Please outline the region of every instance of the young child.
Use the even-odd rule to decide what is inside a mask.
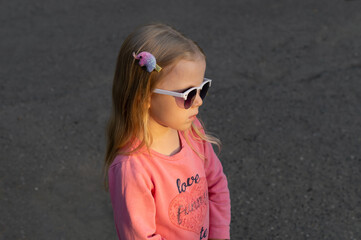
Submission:
[[[153,24],[140,27],[128,36],[120,49],[113,84],[113,111],[108,126],[108,136],[107,151],[104,165],[106,185],[109,189],[113,208],[115,224],[119,239],[125,240],[138,239],[166,240],[230,239],[230,200],[226,177],[223,172],[221,163],[214,152],[211,143],[219,144],[219,140],[206,134],[197,118],[197,114],[211,84],[211,80],[204,78],[206,66],[205,55],[197,44],[169,26],[161,24]]]

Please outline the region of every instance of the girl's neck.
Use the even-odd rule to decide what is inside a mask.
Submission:
[[[179,152],[181,148],[181,144],[177,129],[176,130],[168,127],[162,126],[157,123],[150,121],[149,128],[152,135],[153,142],[152,143],[150,147],[152,149],[159,153],[169,156],[173,155],[178,152]]]

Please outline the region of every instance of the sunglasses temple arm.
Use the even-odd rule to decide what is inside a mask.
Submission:
[[[178,97],[182,98],[186,100],[186,95],[183,93],[178,93],[170,91],[159,89],[155,89],[154,92],[155,93],[167,95],[174,96],[174,97]]]

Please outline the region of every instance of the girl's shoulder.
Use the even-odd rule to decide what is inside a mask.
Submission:
[[[145,157],[144,153],[146,148],[143,146],[139,147],[140,143],[139,139],[135,139],[135,140],[129,143],[128,145],[121,149],[118,150],[122,152],[118,152],[110,166],[111,167],[116,165],[123,164],[130,161],[133,162],[140,162],[146,160]],[[140,147],[139,148],[139,149],[136,148]]]
[[[129,184],[135,184],[139,182],[144,183],[150,190],[153,186],[151,181],[152,177],[152,172],[148,165],[145,164],[145,161],[133,155],[117,155],[114,159],[108,170],[108,174],[109,184],[110,188],[114,189],[117,185],[116,186],[116,182],[126,185]]]
[[[109,168],[112,168],[116,166],[125,165],[130,165],[128,164],[135,165],[143,165],[146,161],[146,160],[143,154],[138,154],[134,153],[136,154],[124,155],[118,154],[114,159],[112,163]]]
[[[116,166],[114,165],[122,164],[126,162],[130,159],[131,156],[129,155],[120,155],[118,154],[114,159],[111,165],[110,164],[110,168]]]

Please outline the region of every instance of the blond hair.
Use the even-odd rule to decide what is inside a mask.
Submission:
[[[108,170],[115,157],[119,154],[124,155],[129,155],[143,147],[145,145],[148,149],[152,141],[152,137],[148,129],[148,109],[150,98],[155,87],[161,78],[163,71],[159,72],[154,71],[149,73],[137,64],[132,54],[144,51],[150,52],[155,56],[158,65],[164,68],[172,65],[182,59],[191,60],[201,57],[205,59],[205,55],[202,49],[193,41],[187,38],[182,34],[171,27],[163,24],[152,24],[139,27],[127,37],[122,45],[118,56],[115,73],[113,81],[112,96],[112,113],[109,120],[107,128],[107,139],[106,154],[103,168],[105,189],[108,190]],[[206,134],[193,123],[189,134],[197,140],[204,140],[216,144],[220,147],[220,141],[216,138]],[[140,140],[140,144],[134,148],[130,148],[136,139]]]

